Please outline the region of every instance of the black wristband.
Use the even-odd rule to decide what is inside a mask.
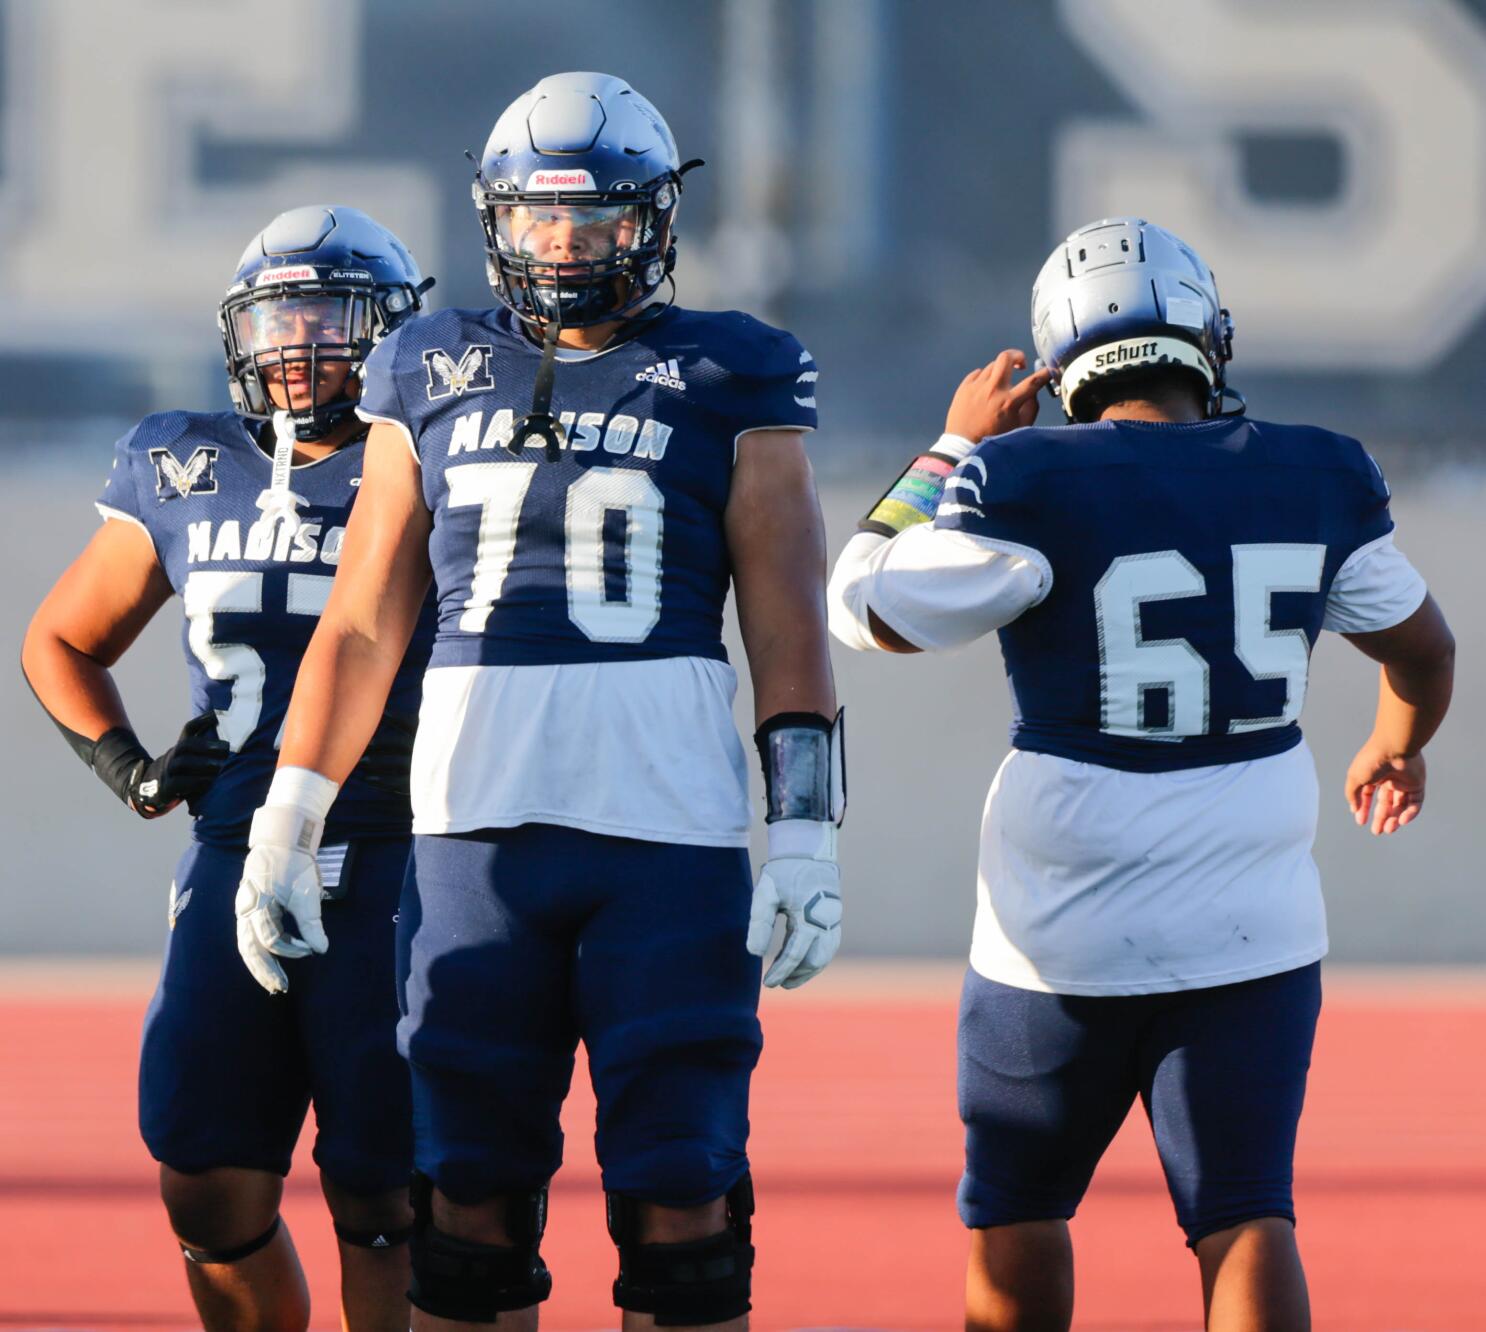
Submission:
[[[151,762],[151,757],[141,744],[132,729],[122,726],[109,729],[94,743],[90,764],[96,774],[119,798],[126,806],[134,809],[131,792],[139,771]]]

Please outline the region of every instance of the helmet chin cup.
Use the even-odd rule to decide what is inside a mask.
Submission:
[[[561,450],[566,442],[566,433],[559,420],[549,412],[542,413],[531,412],[516,423],[511,437],[506,446],[511,453],[520,457],[528,446],[528,440],[537,439],[543,440],[546,461],[555,462],[560,460]]]
[[[312,443],[322,440],[354,413],[355,400],[343,398],[329,404],[317,404],[311,409],[303,411],[289,410],[289,419],[294,428],[295,437],[299,442]]]

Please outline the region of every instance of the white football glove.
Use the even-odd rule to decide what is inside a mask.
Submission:
[[[321,920],[321,902],[324,895],[316,855],[324,829],[324,821],[339,785],[310,770],[287,768],[276,771],[265,805],[255,812],[250,829],[249,848],[235,902],[237,948],[252,977],[269,993],[286,993],[288,977],[276,957],[297,958],[327,951],[328,943]],[[294,938],[284,933],[284,914],[287,910],[300,937]]]
[[[784,944],[762,982],[769,987],[798,988],[827,966],[835,955],[840,943],[842,910],[839,867],[836,861],[836,824],[804,820],[780,820],[768,826],[769,854],[754,890],[747,941],[747,951],[762,958],[767,951],[778,914],[786,917]]]

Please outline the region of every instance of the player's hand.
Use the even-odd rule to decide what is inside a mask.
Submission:
[[[1012,385],[1012,372],[1026,367],[1025,353],[1009,349],[1002,352],[989,364],[968,374],[955,392],[946,419],[945,432],[975,443],[986,437],[1001,434],[1034,424],[1039,410],[1039,392],[1050,380],[1050,371],[1041,368]]]
[[[1391,835],[1417,818],[1424,802],[1426,779],[1426,765],[1422,752],[1407,757],[1391,753],[1370,739],[1355,756],[1348,770],[1345,783],[1346,800],[1358,826],[1366,826],[1371,818],[1371,830],[1374,835]]]
[[[328,943],[321,920],[321,902],[324,896],[316,854],[323,831],[323,820],[313,818],[295,806],[267,805],[255,811],[249,838],[249,849],[235,901],[237,947],[246,966],[257,982],[271,993],[287,993],[288,979],[277,958],[299,958],[327,951]],[[285,933],[285,914],[292,918],[298,938]]]
[[[183,801],[202,795],[210,787],[231,755],[229,745],[217,735],[217,713],[211,709],[185,723],[176,744],[152,759],[127,727],[115,728],[99,738],[91,761],[96,773],[135,812],[148,820],[161,816]]]
[[[769,826],[770,852],[754,890],[747,941],[747,951],[762,958],[768,950],[777,915],[785,916],[785,937],[779,953],[763,980],[766,987],[798,988],[827,966],[835,955],[840,943],[842,910],[839,867],[836,862],[836,825],[799,820],[782,820]]]

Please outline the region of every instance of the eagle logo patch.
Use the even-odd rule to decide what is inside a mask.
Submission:
[[[457,363],[450,353],[441,348],[426,350],[422,357],[427,373],[426,395],[430,401],[474,392],[490,390],[494,387],[489,364],[493,348],[488,344],[476,344],[468,347]]]
[[[151,449],[149,455],[155,467],[158,499],[162,502],[177,496],[184,499],[192,495],[216,493],[218,489],[215,468],[218,452],[218,448],[201,446],[195,449],[188,460],[182,465],[167,448]]]
[[[169,896],[168,911],[168,924],[171,931],[175,929],[177,921],[188,905],[193,893],[193,888],[189,887],[182,893],[178,891],[177,883],[172,879]]]

